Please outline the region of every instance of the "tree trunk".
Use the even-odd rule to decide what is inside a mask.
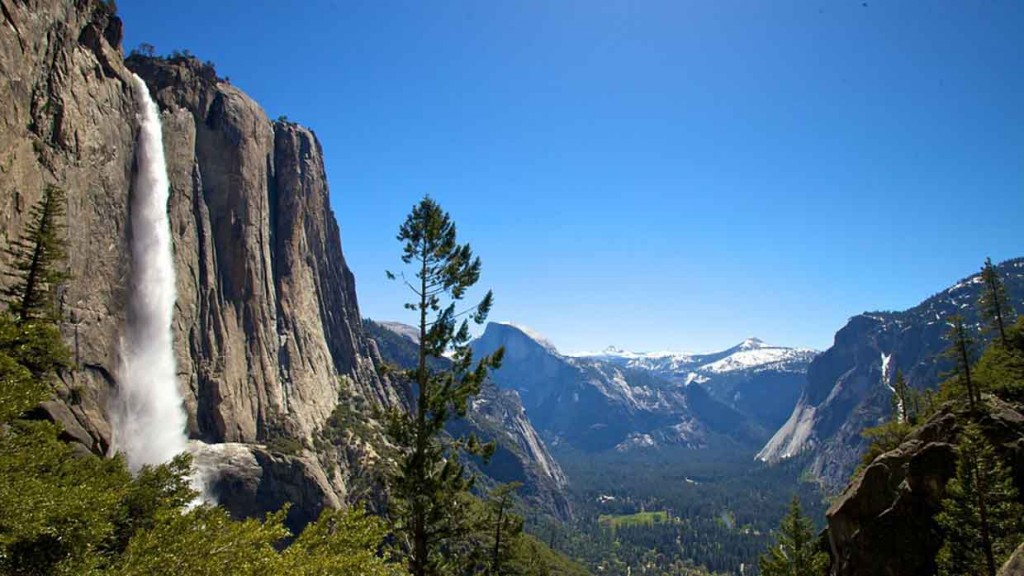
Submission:
[[[429,552],[428,548],[426,518],[427,512],[422,492],[424,487],[427,471],[425,470],[427,441],[426,426],[426,414],[428,402],[427,389],[430,377],[427,372],[425,344],[426,337],[427,315],[426,283],[427,273],[427,250],[424,242],[421,258],[420,324],[420,334],[417,373],[416,378],[418,389],[416,410],[417,414],[414,451],[412,465],[416,488],[413,497],[412,517],[413,531],[413,555],[411,565],[413,576],[426,576]]]
[[[974,412],[976,407],[975,402],[975,392],[970,369],[970,361],[967,349],[966,337],[964,333],[965,328],[961,322],[958,327],[958,346],[959,346],[965,381],[968,391],[970,411]],[[980,402],[980,393],[976,397]]]
[[[988,521],[986,495],[987,489],[987,484],[980,471],[976,459],[972,463],[976,482],[977,494],[977,503],[978,507],[983,551],[985,555],[987,572],[988,576],[996,576],[997,569],[994,557],[989,523]]]

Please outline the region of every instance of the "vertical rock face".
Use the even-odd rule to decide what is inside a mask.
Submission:
[[[127,284],[127,200],[134,156],[135,117],[130,74],[120,58],[121,22],[99,2],[17,1],[1,0],[0,5],[0,155],[0,250],[23,232],[29,209],[40,197],[45,184],[57,184],[67,191],[68,268],[74,280],[64,287],[61,296],[65,332],[78,369],[66,376],[58,396],[68,401],[47,403],[46,409],[62,422],[68,435],[96,452],[106,451],[110,430],[104,414],[111,388]]]
[[[308,449],[337,404],[340,392],[378,406],[397,406],[401,397],[375,372],[376,348],[362,333],[353,276],[345,264],[338,227],[331,210],[320,146],[312,132],[295,124],[269,121],[262,109],[238,89],[218,79],[212,68],[190,58],[122,60],[120,21],[101,1],[0,0],[0,108],[0,249],[23,231],[28,211],[48,182],[67,190],[70,281],[60,296],[66,321],[63,328],[77,365],[65,375],[57,399],[44,407],[50,417],[63,423],[69,437],[102,454],[110,444],[106,408],[114,382],[129,270],[127,217],[137,124],[131,86],[132,70],[142,76],[161,109],[171,192],[169,205],[179,294],[174,320],[179,376],[189,415],[189,435],[202,441],[239,443],[226,460],[258,462],[264,473],[247,481],[273,480],[255,491],[266,504],[287,498],[287,478],[305,484],[306,516],[345,497],[347,473],[358,462],[358,450],[342,446],[350,461],[334,467],[337,454],[307,452],[294,457],[272,456],[246,444],[270,444],[283,438]],[[236,457],[241,449],[251,451],[253,458]]]
[[[980,327],[976,304],[981,293],[980,274],[974,274],[906,311],[866,313],[854,317],[836,334],[833,346],[815,359],[808,368],[807,385],[792,415],[760,452],[758,457],[766,461],[777,461],[807,451],[814,454],[809,470],[827,489],[838,490],[845,485],[865,447],[860,431],[877,424],[888,415],[891,393],[890,386],[897,370],[904,372],[909,385],[917,389],[935,388],[947,368],[940,356],[947,345],[944,336],[948,329],[948,318],[955,314],[963,315],[971,329],[977,332]],[[1011,302],[1017,310],[1024,310],[1024,258],[1002,262],[997,269],[1007,288]]]
[[[362,335],[352,275],[344,262],[338,228],[330,206],[320,145],[309,130],[291,123],[269,121],[260,107],[239,90],[218,79],[210,67],[188,58],[166,60],[134,56],[126,64],[145,79],[165,115],[176,253],[180,278],[177,322],[182,373],[194,411],[191,434],[209,441],[252,442],[283,435],[307,438],[327,419],[338,401],[339,375],[355,385],[362,396],[386,405],[397,401],[373,370],[372,355]]]

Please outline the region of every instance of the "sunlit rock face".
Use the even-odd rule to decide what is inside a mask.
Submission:
[[[889,416],[892,379],[897,371],[902,371],[911,387],[919,390],[936,387],[949,366],[940,356],[947,345],[944,336],[948,329],[948,319],[955,314],[961,314],[975,333],[981,333],[976,305],[982,289],[980,274],[973,274],[906,311],[865,313],[854,317],[836,334],[833,346],[814,359],[808,369],[807,384],[791,416],[759,453],[759,458],[773,462],[804,452],[813,453],[810,471],[829,490],[838,491],[846,484],[866,446],[861,430],[876,425]],[[997,269],[1004,281],[1015,309],[1024,309],[1024,258],[1001,263]]]
[[[125,325],[131,267],[128,216],[129,189],[136,171],[136,143],[139,126],[131,72],[141,75],[159,107],[170,188],[169,211],[177,289],[173,330],[177,374],[186,408],[188,435],[212,443],[230,441],[258,446],[283,437],[294,441],[307,474],[284,475],[325,496],[304,501],[344,502],[350,476],[372,450],[356,443],[308,451],[340,397],[366,405],[398,406],[402,397],[375,372],[376,348],[362,333],[353,277],[342,254],[339,229],[330,207],[320,144],[310,130],[291,123],[270,121],[256,103],[194,58],[123,60],[120,21],[99,1],[4,2],[0,30],[0,170],[0,249],[23,232],[28,212],[48,182],[67,191],[68,265],[72,278],[61,294],[65,333],[76,367],[62,376],[57,399],[44,405],[43,413],[64,425],[66,437],[100,454],[109,450],[111,433],[107,411],[115,384],[119,340]]]

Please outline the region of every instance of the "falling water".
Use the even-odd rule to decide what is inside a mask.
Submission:
[[[164,463],[186,450],[186,416],[178,386],[173,345],[172,321],[176,295],[172,246],[167,208],[169,189],[158,108],[153,101],[143,80],[136,75],[134,81],[141,127],[136,150],[136,173],[130,200],[132,270],[127,319],[121,341],[121,362],[117,376],[118,388],[111,407],[113,429],[111,450],[124,453],[130,468],[135,472],[143,466]]]

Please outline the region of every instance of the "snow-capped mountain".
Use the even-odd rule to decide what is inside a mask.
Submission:
[[[891,382],[897,370],[902,371],[911,387],[919,389],[934,388],[940,382],[942,373],[949,367],[939,354],[948,346],[944,339],[950,315],[961,314],[975,334],[980,336],[977,302],[982,290],[981,274],[974,274],[925,300],[920,304],[902,312],[869,312],[854,317],[836,334],[833,346],[815,358],[808,368],[807,385],[790,417],[758,454],[759,459],[774,462],[805,452],[814,454],[809,471],[827,487],[837,489],[845,485],[866,445],[860,431],[886,418],[890,410]],[[1024,257],[1004,262],[996,267],[1005,284],[1013,307],[1024,312]]]
[[[699,384],[709,391],[716,399],[750,416],[766,427],[774,429],[782,424],[793,408],[804,384],[807,367],[817,354],[815,350],[768,345],[757,338],[750,338],[724,351],[702,354],[667,352],[638,353],[625,351],[612,347],[595,354],[580,354],[575,357],[598,360],[616,366],[645,371],[657,377],[680,386]]]
[[[711,396],[704,387],[679,385],[659,377],[651,371],[630,366],[611,357],[569,356],[559,353],[552,344],[532,331],[510,323],[489,323],[482,336],[472,343],[475,354],[489,353],[501,346],[505,347],[504,363],[492,376],[499,386],[517,391],[532,423],[550,443],[564,443],[582,450],[593,451],[650,447],[667,444],[698,447],[723,437],[744,444],[767,435],[764,428]]]

